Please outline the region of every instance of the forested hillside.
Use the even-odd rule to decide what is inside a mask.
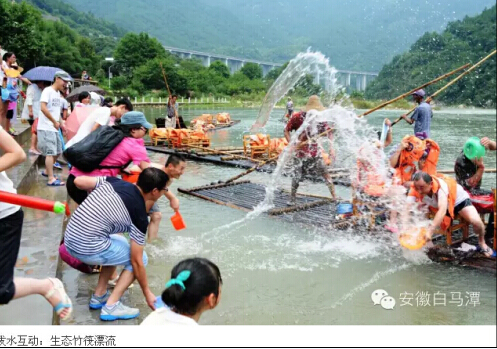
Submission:
[[[382,69],[377,79],[370,84],[366,91],[366,97],[375,99],[390,98],[452,70],[466,63],[476,63],[496,48],[496,5],[484,11],[480,15],[449,23],[445,31],[440,34],[434,32],[426,33],[406,52],[396,57]],[[466,76],[439,96],[437,100],[449,104],[463,104],[484,107],[496,107],[496,61],[495,56],[473,72]],[[426,92],[433,92],[448,82],[446,81],[429,87]]]
[[[446,0],[432,1],[406,0],[192,0],[184,1],[162,0],[64,0],[78,9],[109,20],[130,31],[148,33],[165,45],[188,49],[219,53],[283,63],[310,46],[326,54],[334,66],[340,69],[378,71],[397,54],[406,50],[426,31],[442,31],[449,21],[462,19],[466,15],[475,15],[495,4],[495,0]]]
[[[97,53],[103,56],[111,56],[119,38],[125,34],[126,30],[121,27],[88,13],[79,11],[72,6],[60,0],[25,0],[29,3],[40,9],[45,14],[50,16],[44,16],[48,19],[61,21],[82,35],[89,38],[95,47]]]

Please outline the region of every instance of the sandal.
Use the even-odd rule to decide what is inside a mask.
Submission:
[[[40,174],[41,175],[45,177],[48,177],[47,173],[45,171],[41,171]],[[55,175],[54,174],[54,178],[57,178],[58,180],[59,177]]]
[[[480,246],[477,246],[477,251],[483,254],[488,258],[496,258],[496,251],[494,251],[489,247],[487,245],[486,249],[484,249]]]
[[[47,182],[47,186],[59,187],[60,186],[65,186],[65,182],[61,182],[60,179],[56,178],[54,182],[50,183]]]
[[[72,314],[73,308],[71,300],[66,293],[64,287],[62,283],[59,279],[55,278],[48,278],[53,284],[52,288],[44,297],[48,300],[54,295],[57,290],[62,300],[54,307],[54,311],[55,311],[57,315],[60,315],[64,309],[68,309],[68,314],[64,317],[60,319],[64,320],[68,320]]]

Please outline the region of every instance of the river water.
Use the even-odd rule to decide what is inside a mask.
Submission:
[[[496,284],[494,275],[465,268],[432,263],[419,253],[407,253],[397,246],[363,234],[306,228],[262,215],[248,219],[245,212],[218,205],[178,193],[187,229],[178,232],[173,229],[169,220],[172,212],[164,198],[159,203],[164,216],[160,226],[159,239],[146,247],[149,258],[148,275],[154,292],[160,293],[174,264],[185,258],[196,256],[208,257],[220,267],[224,282],[220,305],[214,310],[203,314],[200,324],[369,324],[373,325],[394,324],[496,324]],[[439,169],[450,169],[467,138],[474,136],[493,136],[496,132],[496,111],[458,109],[435,111],[432,126],[432,136],[442,148]],[[233,119],[241,119],[241,123],[231,128],[212,132],[211,139],[213,146],[241,146],[243,133],[248,131],[257,116],[258,109],[224,109],[216,108],[205,110],[180,108],[180,114],[188,121],[203,113],[229,112]],[[189,162],[184,177],[172,184],[172,189],[195,187],[234,176],[243,170],[202,163]],[[383,289],[397,301],[393,310],[385,310],[379,305],[374,306],[370,296],[376,289]],[[283,137],[282,110],[274,110],[265,130],[273,137]],[[381,111],[368,116],[368,122],[379,129],[385,116],[393,120],[401,114],[397,111]],[[298,191],[323,195],[327,190],[323,184],[304,182]],[[412,133],[412,127],[403,122],[394,127],[394,145],[405,135]],[[146,113],[150,121],[165,114],[165,108],[135,108]],[[270,179],[269,174],[253,173],[245,178],[266,185]],[[495,168],[496,161],[495,152],[485,157],[486,168]],[[495,175],[485,175],[483,188],[495,187]],[[153,161],[165,161],[165,154],[150,153]],[[350,196],[348,188],[337,187],[337,193],[343,197]],[[150,312],[144,303],[140,307],[144,316]],[[287,178],[281,183],[289,189],[291,180]]]

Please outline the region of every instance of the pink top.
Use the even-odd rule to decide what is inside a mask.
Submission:
[[[124,166],[131,160],[135,165],[139,165],[141,161],[144,161],[150,163],[143,139],[138,139],[131,137],[125,137],[100,164],[102,166]],[[73,166],[70,173],[76,177],[81,176],[93,176],[91,177],[105,176],[116,177],[120,172],[120,168],[106,169],[97,169],[88,173],[83,172]]]

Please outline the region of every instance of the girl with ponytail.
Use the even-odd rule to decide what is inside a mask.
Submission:
[[[167,282],[166,287],[162,294],[161,299],[166,306],[158,308],[143,321],[141,325],[167,325],[174,324],[197,325],[200,317],[204,311],[214,309],[220,301],[222,280],[219,268],[212,262],[204,258],[194,258],[183,260],[174,267],[171,273],[171,279]]]

